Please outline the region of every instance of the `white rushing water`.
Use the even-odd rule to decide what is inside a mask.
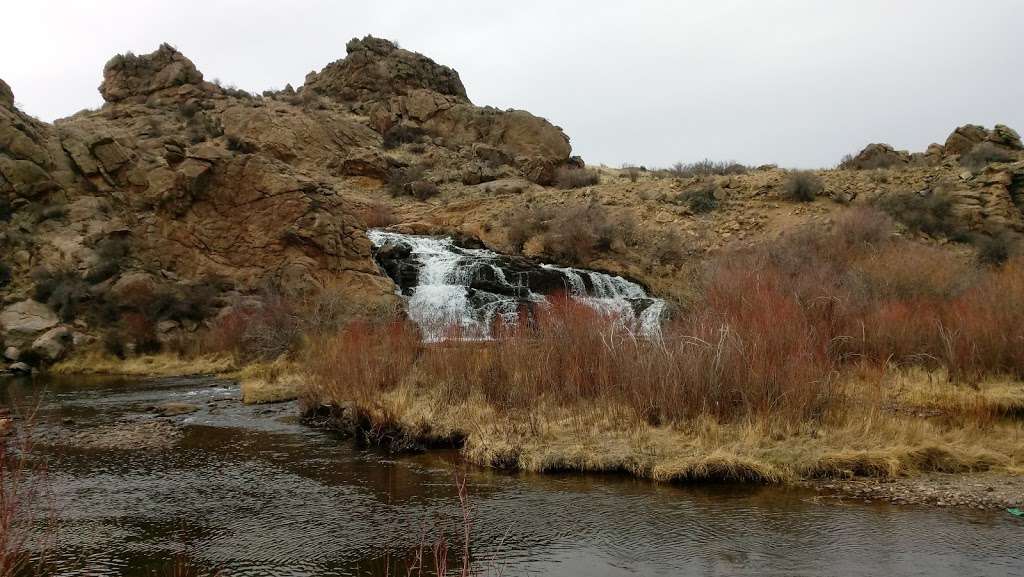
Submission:
[[[461,339],[489,339],[496,319],[506,323],[515,323],[523,305],[546,306],[546,296],[530,291],[523,279],[509,278],[500,266],[503,256],[490,250],[457,247],[451,238],[409,235],[373,229],[366,233],[376,247],[393,244],[407,247],[420,266],[415,286],[407,299],[409,317],[420,327],[426,341],[442,341],[456,328]],[[564,277],[564,289],[570,297],[608,316],[612,321],[646,336],[655,337],[660,336],[660,320],[665,307],[665,301],[649,296],[641,286],[621,277],[593,271],[549,265],[540,265],[546,269],[557,271]],[[488,267],[503,291],[518,295],[513,296],[480,290],[471,290],[470,285],[482,267]]]

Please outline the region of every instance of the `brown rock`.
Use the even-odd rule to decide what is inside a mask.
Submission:
[[[997,124],[989,134],[987,140],[1001,146],[1015,150],[1023,150],[1024,146],[1018,133],[1006,125]]]
[[[71,330],[64,326],[57,326],[47,331],[35,339],[32,344],[32,351],[40,358],[49,363],[55,362],[63,358],[73,344],[73,338]]]
[[[906,151],[897,151],[890,145],[883,143],[870,143],[862,151],[855,156],[849,165],[849,168],[860,169],[864,169],[885,168],[900,165],[905,165],[911,161],[911,155]]]
[[[465,89],[456,70],[440,65],[423,55],[399,48],[390,41],[367,36],[362,39],[353,39],[346,44],[347,57],[330,64],[318,73],[312,73],[307,77],[304,87],[341,101],[361,103],[388,99],[393,96],[405,95],[417,89],[425,89],[441,95],[451,96],[460,101],[468,102]]]
[[[947,155],[960,155],[969,151],[977,144],[987,138],[988,133],[983,126],[968,124],[959,127],[954,130],[946,140],[944,148]]]
[[[11,305],[3,309],[0,313],[0,325],[4,329],[6,337],[5,342],[10,345],[16,346],[30,342],[39,334],[50,329],[58,324],[59,320],[56,314],[46,305],[33,300],[26,300]]]
[[[103,70],[104,79],[99,88],[100,93],[107,102],[117,102],[132,98],[143,101],[149,96],[159,91],[186,85],[197,85],[203,83],[203,75],[199,72],[191,61],[173,47],[165,43],[152,53],[137,56],[130,53],[120,54],[108,61]]]

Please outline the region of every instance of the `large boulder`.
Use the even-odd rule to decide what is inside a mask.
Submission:
[[[895,166],[905,165],[910,162],[911,156],[908,151],[896,150],[890,145],[883,143],[870,143],[859,153],[844,167],[856,169],[864,169],[885,168]]]
[[[73,345],[74,340],[72,331],[68,327],[62,326],[57,326],[47,331],[35,339],[32,344],[32,351],[38,358],[47,363],[52,363],[58,361],[64,357]]]
[[[5,343],[14,346],[21,346],[30,342],[39,334],[56,326],[59,320],[56,314],[46,305],[33,300],[26,300],[11,305],[0,311],[0,324],[5,334]]]
[[[446,66],[440,65],[421,54],[402,49],[390,41],[369,36],[360,39],[354,38],[346,44],[347,57],[326,66],[321,72],[308,74],[303,88],[341,101],[363,103],[387,99],[393,96],[405,95],[417,89],[424,89],[462,101],[468,102],[465,89],[456,71]]]
[[[194,87],[204,84],[202,73],[198,71],[192,62],[175,48],[165,43],[152,53],[143,55],[135,55],[131,53],[119,54],[106,63],[103,73],[104,79],[99,88],[100,93],[107,102],[117,102],[130,99],[142,102],[155,93],[166,90],[181,87]]]

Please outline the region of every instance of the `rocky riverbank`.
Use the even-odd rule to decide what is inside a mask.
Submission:
[[[961,507],[982,510],[1017,508],[1024,506],[1024,475],[1013,475],[1002,473],[983,473],[965,474],[927,473],[907,478],[831,480],[808,482],[802,484],[820,492],[828,499],[854,503],[880,501],[901,505],[920,505],[946,507]]]

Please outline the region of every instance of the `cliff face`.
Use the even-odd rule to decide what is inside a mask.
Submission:
[[[570,263],[624,273],[669,296],[683,283],[682,262],[728,246],[752,242],[842,209],[839,202],[794,208],[776,201],[786,173],[773,168],[720,177],[627,179],[622,171],[603,169],[602,184],[572,191],[549,188],[559,167],[580,166],[562,129],[527,112],[480,107],[471,103],[457,72],[385,40],[369,37],[348,42],[347,56],[308,76],[304,86],[255,95],[209,82],[188,58],[166,43],[149,55],[118,55],[105,65],[99,90],[106,102],[100,110],[85,111],[48,125],[17,110],[11,89],[0,79],[0,222],[2,253],[0,318],[11,362],[27,347],[52,358],[55,340],[82,342],[98,337],[129,309],[132,291],[188,291],[205,278],[217,287],[216,309],[268,286],[299,299],[328,287],[355,308],[366,310],[395,305],[394,285],[374,264],[365,228],[389,224],[411,232],[468,234],[501,249],[565,262],[566,252],[515,224],[521,214],[596,206],[636,228],[632,237]],[[1019,137],[1005,126],[989,130],[967,125],[921,156],[874,144],[850,162],[895,166],[884,183],[870,170],[823,171],[826,195],[842,203],[865,202],[894,190],[930,191],[941,187],[953,195],[958,216],[976,231],[1024,230],[1024,174]],[[676,201],[680,194],[711,180],[724,208],[709,215],[696,215]],[[1011,156],[966,174],[958,160],[986,142]],[[162,321],[161,337],[194,330],[203,319],[181,314]],[[88,316],[102,303],[109,314]]]

